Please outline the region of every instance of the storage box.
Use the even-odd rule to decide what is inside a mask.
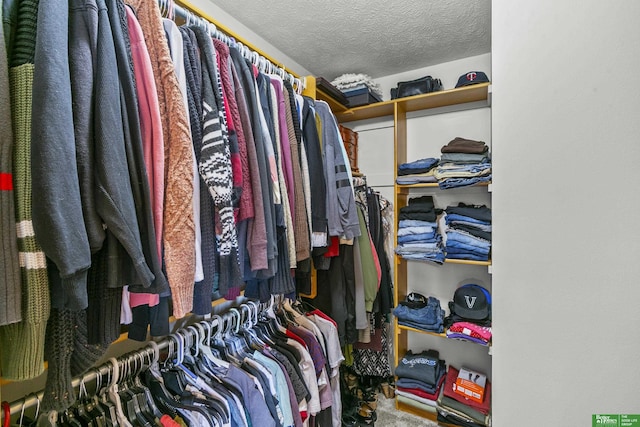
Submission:
[[[316,87],[324,93],[346,107],[348,105],[348,101],[344,94],[334,86],[328,81],[322,77],[316,77]]]
[[[376,94],[372,93],[366,85],[362,85],[342,92],[348,100],[348,104],[350,108],[369,104],[382,101]]]
[[[359,172],[358,165],[358,133],[340,124],[339,127],[344,146],[348,156],[350,164],[351,170],[355,172]]]
[[[453,388],[455,392],[469,399],[479,403],[483,402],[486,383],[486,375],[466,368],[461,368]]]

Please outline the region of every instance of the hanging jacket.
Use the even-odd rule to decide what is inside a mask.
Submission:
[[[303,180],[300,156],[300,151],[301,137],[299,127],[299,118],[293,95],[293,89],[288,82],[284,82],[284,104],[287,124],[287,129],[289,136],[293,173],[293,188],[295,209],[293,215],[296,256],[296,261],[299,262],[310,258],[310,246],[309,225],[307,219],[307,211],[304,197]]]
[[[316,110],[323,123],[322,130],[322,143],[325,165],[325,171],[327,178],[327,209],[329,236],[337,236],[349,240],[360,235],[353,188],[349,173],[350,167],[349,163],[345,162],[342,143],[335,119],[327,103],[323,101],[316,101]]]
[[[203,280],[196,282],[194,286],[194,297],[193,314],[204,315],[211,313],[211,301],[214,290],[216,271],[216,244],[215,225],[213,220],[215,213],[215,207],[207,186],[202,177],[198,173],[198,178],[200,182],[199,188],[201,243],[201,248],[203,263]],[[198,164],[201,160],[203,124],[202,77],[202,66],[198,53],[195,33],[189,27],[180,27],[184,48],[185,74],[187,86],[187,98],[189,105],[189,114],[195,159]]]
[[[240,166],[242,179],[241,182],[241,190],[239,198],[239,212],[237,220],[241,221],[245,219],[254,217],[253,194],[253,190],[251,184],[251,170],[249,167],[249,161],[247,149],[247,143],[240,115],[236,90],[234,83],[229,47],[218,40],[214,40],[214,44],[220,60],[220,73],[227,102],[229,107],[227,111],[230,118],[230,132],[232,129],[236,136],[238,145]]]
[[[231,48],[230,53],[240,81],[244,90],[247,112],[253,135],[253,140],[255,144],[256,157],[263,200],[264,225],[266,234],[266,241],[262,249],[262,239],[252,240],[250,236],[248,240],[256,252],[266,253],[267,268],[257,270],[257,276],[264,278],[273,276],[275,269],[275,259],[277,251],[275,232],[275,221],[273,207],[273,198],[271,182],[268,178],[268,169],[264,146],[264,135],[259,118],[259,105],[257,101],[255,79],[245,60],[236,48]],[[250,226],[248,232],[251,237],[252,231]]]
[[[57,270],[51,276],[52,305],[61,308],[84,309],[87,305],[87,294],[86,290],[87,272],[91,264],[91,252],[83,217],[76,159],[68,51],[59,47],[68,45],[69,9],[64,7],[58,12],[54,0],[43,0],[39,2],[38,12],[33,93],[31,169],[33,192],[39,196],[32,199],[33,225],[37,237],[45,253],[53,262]]]
[[[243,86],[240,80],[236,66],[234,62],[230,62],[230,66],[234,83],[236,100],[240,125],[246,144],[248,167],[251,171],[249,175],[253,210],[253,215],[249,220],[245,236],[239,236],[239,245],[241,237],[247,240],[240,246],[240,250],[245,250],[249,259],[244,264],[243,277],[248,278],[252,276],[251,271],[263,270],[268,268],[267,251],[267,233],[265,221],[265,210],[260,175],[260,169],[256,145],[253,134],[253,127],[250,121],[247,103]]]
[[[311,188],[312,243],[312,247],[317,247],[326,246],[326,235],[328,231],[328,225],[326,201],[326,183],[323,165],[323,154],[317,130],[315,115],[315,102],[310,98],[304,96],[304,104],[302,112],[302,120],[303,140],[308,160],[309,173]],[[324,235],[324,242],[321,240]]]
[[[219,108],[218,87],[218,80],[216,76],[215,53],[211,39],[204,29],[197,27],[192,28],[196,35],[203,59],[203,142],[199,166],[201,175],[208,187],[215,204],[217,215],[216,219],[220,224],[221,235],[218,239],[218,249],[219,259],[218,270],[220,275],[219,290],[222,295],[226,295],[228,290],[232,288],[239,288],[242,281],[238,260],[238,246],[232,200],[232,177],[230,152],[228,144],[225,140],[225,130],[222,113]]]
[[[125,6],[122,0],[106,0],[108,15],[112,31],[117,62],[118,78],[120,85],[121,114],[124,127],[125,149],[133,197],[139,228],[141,244],[145,259],[154,276],[154,280],[150,287],[145,287],[143,283],[137,282],[134,277],[127,280],[130,292],[147,292],[157,294],[169,292],[168,282],[162,269],[161,254],[157,250],[158,235],[162,237],[162,228],[157,229],[154,222],[154,213],[152,209],[151,194],[147,168],[144,155],[136,80],[131,53],[131,41],[129,37]]]

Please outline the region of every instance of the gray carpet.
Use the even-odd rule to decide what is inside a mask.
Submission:
[[[377,420],[374,426],[385,427],[438,427],[438,424],[434,422],[396,409],[394,399],[386,399],[383,394],[378,393]]]

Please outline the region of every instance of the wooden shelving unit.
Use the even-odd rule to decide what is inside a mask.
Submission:
[[[350,122],[360,120],[376,118],[388,116],[393,116],[396,106],[405,113],[410,112],[433,109],[442,107],[459,106],[476,102],[485,102],[487,106],[490,101],[489,91],[490,83],[484,83],[475,85],[403,98],[371,104],[364,106],[347,109],[339,103],[341,107],[333,111],[340,123]],[[330,102],[323,95],[322,91],[317,91],[317,98]]]
[[[407,114],[414,112],[427,115],[453,112],[490,106],[491,100],[490,84],[486,83],[410,97],[386,101],[350,109],[338,108],[334,111],[339,122],[343,123],[376,118],[392,118],[394,129],[394,163],[395,167],[407,161]],[[449,340],[444,333],[435,333],[400,325],[395,320],[394,347],[394,361],[395,367],[408,349],[408,335],[413,333],[429,335],[439,338]],[[410,262],[396,255],[394,270],[394,301],[396,305],[406,297],[408,280],[407,267]],[[407,204],[410,193],[417,189],[432,189],[438,191],[438,183],[425,183],[406,185],[400,185],[396,183],[394,187],[394,202],[395,218],[399,217],[399,209]],[[437,420],[436,414],[396,400],[396,408],[432,420]],[[454,264],[491,267],[491,261],[479,261],[452,259],[445,259],[445,263]],[[490,190],[490,183],[482,183],[475,186]],[[324,99],[322,92],[317,92],[318,99]],[[397,236],[397,220],[394,226]],[[445,426],[449,424],[439,423]]]

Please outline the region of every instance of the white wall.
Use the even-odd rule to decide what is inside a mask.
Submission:
[[[590,426],[593,413],[640,413],[638,394],[640,341],[637,331],[640,320],[640,261],[640,196],[640,87],[636,77],[640,68],[640,2],[628,0],[609,2],[590,0],[579,2],[494,0],[492,6],[493,137],[494,299],[493,427]]]

